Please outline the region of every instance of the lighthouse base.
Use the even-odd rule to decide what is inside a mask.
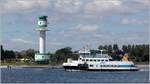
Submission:
[[[36,64],[49,64],[49,54],[42,54],[39,53],[35,54],[35,58],[34,56]]]

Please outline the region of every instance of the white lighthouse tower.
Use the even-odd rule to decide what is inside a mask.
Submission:
[[[40,33],[39,42],[39,53],[36,53],[35,56],[35,62],[38,64],[48,64],[49,62],[49,56],[46,52],[46,31],[48,31],[47,26],[47,16],[40,16],[38,19],[38,29],[35,29]]]

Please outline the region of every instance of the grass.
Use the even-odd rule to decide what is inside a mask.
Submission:
[[[7,62],[1,62],[1,65],[5,65],[3,66],[8,65],[18,66],[21,65],[31,65],[29,63],[25,62],[20,62],[11,61]]]

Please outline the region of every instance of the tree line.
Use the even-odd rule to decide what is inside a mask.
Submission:
[[[91,50],[91,53],[99,53],[99,50],[104,50],[104,53],[108,53],[108,55],[110,55],[113,59],[114,60],[120,60],[124,54],[128,53],[129,59],[135,62],[147,62],[148,64],[149,60],[149,46],[148,44],[138,45],[122,45],[120,49],[117,44],[112,44],[114,45],[100,45],[98,46],[98,50]],[[34,54],[39,52],[33,49],[29,49],[20,51],[21,52],[10,50],[4,50],[2,44],[1,46],[1,60],[2,62],[17,61],[18,59],[22,59],[22,58],[26,59],[30,59],[30,61],[34,61]],[[66,61],[67,61],[68,58],[71,58],[77,60],[79,56],[78,51],[72,51],[72,48],[70,47],[67,47],[59,49],[54,53],[50,53],[49,51],[50,59],[51,60],[49,60],[51,64],[61,64]]]
[[[98,48],[99,49],[105,49],[109,55],[111,55],[114,59],[118,57],[119,60],[119,56],[121,58],[120,54],[121,55],[128,54],[130,60],[137,62],[149,62],[149,45],[148,44],[138,45],[122,45],[121,49],[120,50],[117,44],[113,44],[115,45],[106,45],[102,46],[101,44]]]

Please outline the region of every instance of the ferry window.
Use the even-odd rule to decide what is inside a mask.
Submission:
[[[92,59],[89,60],[92,61]]]
[[[99,62],[101,60],[96,60]]]
[[[107,61],[109,60],[104,60]]]
[[[89,61],[89,59],[86,59],[86,61]]]
[[[85,61],[85,59],[82,59],[82,61]]]
[[[82,53],[79,55],[89,55],[89,53]]]
[[[100,60],[103,61],[105,60]]]
[[[109,59],[109,61],[112,61],[112,59]]]
[[[93,60],[96,61],[96,59]]]
[[[80,60],[82,59],[81,57]]]
[[[93,65],[90,65],[90,67],[93,67]]]

